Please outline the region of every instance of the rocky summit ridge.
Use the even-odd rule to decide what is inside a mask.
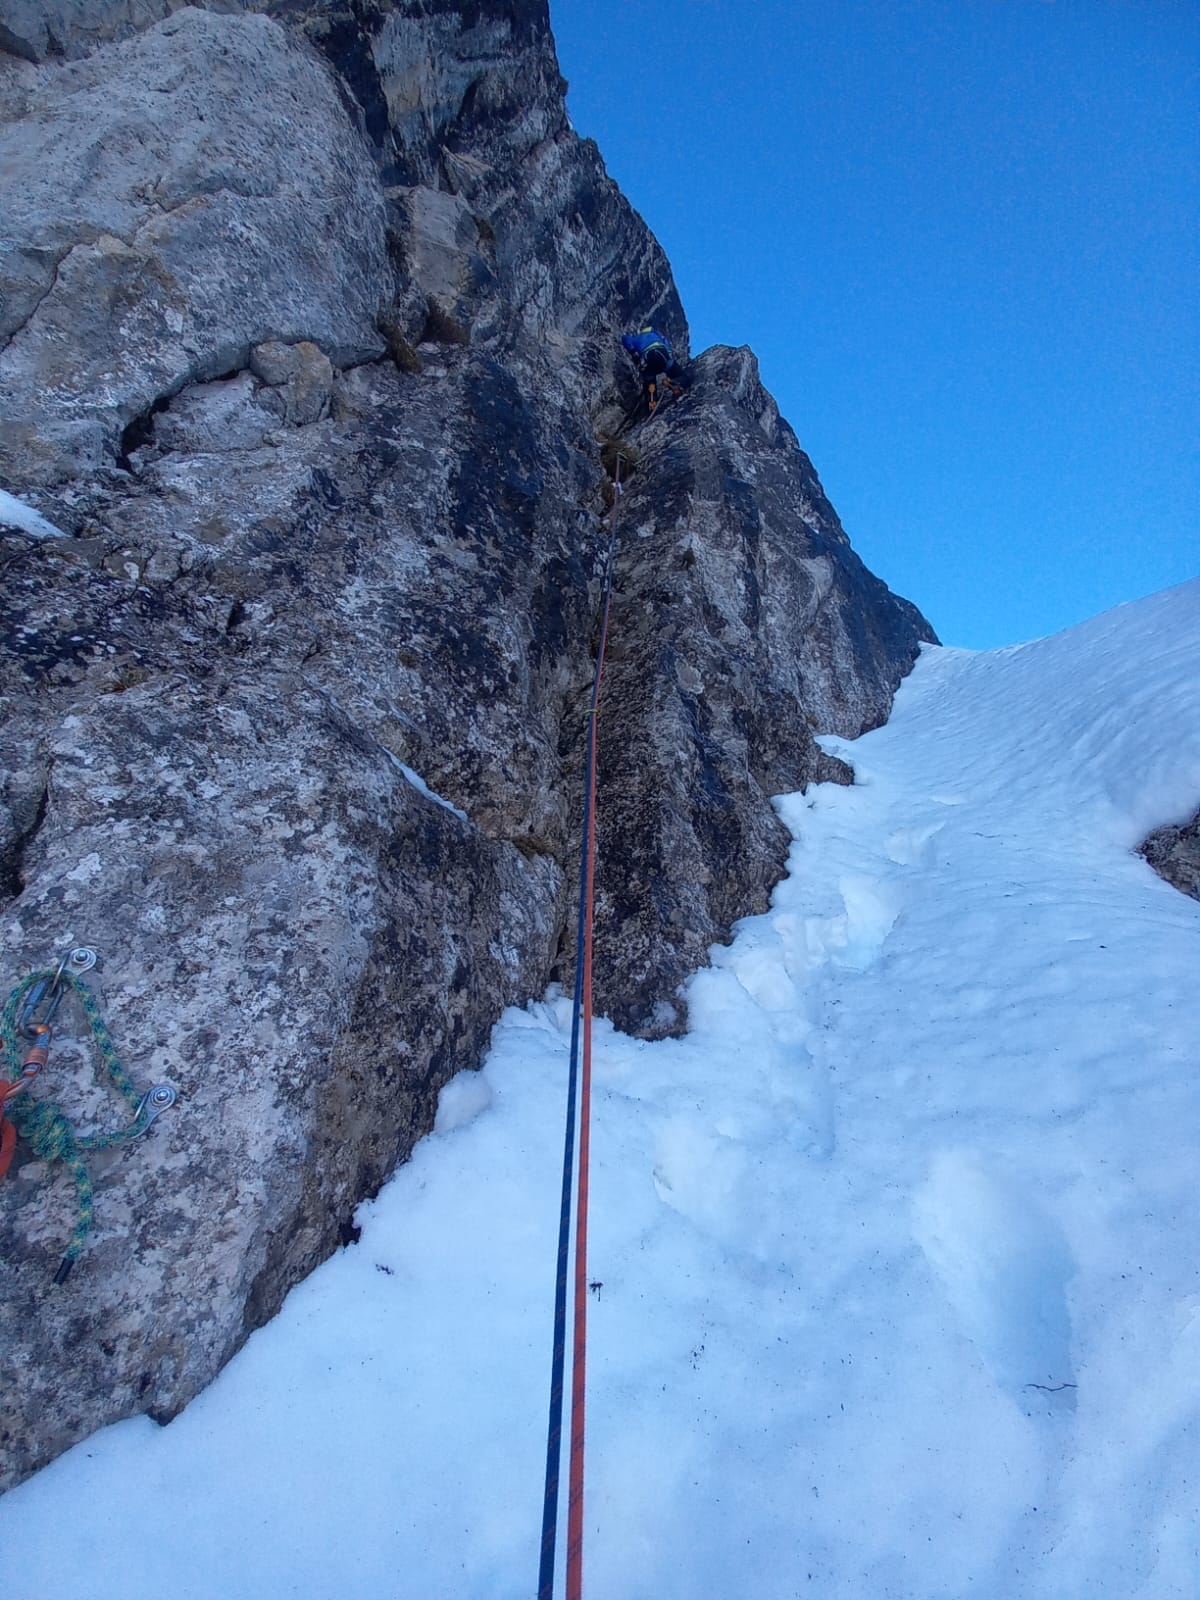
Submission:
[[[571,979],[583,732],[611,497],[611,439],[638,398],[618,335],[650,318],[687,354],[688,328],[664,252],[568,121],[545,0],[370,0],[178,7],[170,0],[0,0],[0,483],[63,532],[58,538],[0,525],[5,647],[0,654],[0,936],[10,986],[78,944],[98,949],[94,993],[134,1082],[172,1084],[180,1098],[145,1137],[89,1156],[96,1215],[83,1257],[63,1285],[51,1280],[77,1215],[70,1177],[23,1142],[0,1189],[1,1484],[13,1483],[98,1426],[140,1411],[166,1421],[203,1387],[303,1275],[353,1233],[353,1212],[431,1126],[440,1086],[480,1061],[500,1011]],[[789,843],[768,797],[847,773],[813,739],[877,726],[930,627],[860,563],[747,348],[698,355],[686,398],[628,428],[609,667],[600,732],[597,1006],[624,1028],[654,1036],[686,1025],[680,984],[738,917],[763,909]],[[59,1099],[82,1131],[122,1122],[79,1013],[67,1007],[36,1095]]]

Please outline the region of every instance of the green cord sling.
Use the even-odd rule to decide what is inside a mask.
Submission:
[[[0,1037],[10,1084],[30,1075],[25,1070],[26,1053],[21,1042],[21,1015],[31,994],[41,985],[43,994],[54,985],[73,991],[83,1011],[110,1082],[128,1104],[133,1120],[116,1132],[79,1135],[63,1108],[52,1100],[35,1100],[25,1093],[10,1093],[3,1103],[3,1112],[40,1159],[62,1161],[75,1182],[78,1207],[77,1223],[54,1280],[61,1285],[82,1252],[93,1222],[93,1186],[83,1158],[84,1152],[110,1148],[132,1140],[145,1131],[158,1109],[174,1100],[174,1091],[161,1086],[142,1096],[123,1067],[89,986],[73,973],[58,967],[32,973],[15,986],[0,1016]]]

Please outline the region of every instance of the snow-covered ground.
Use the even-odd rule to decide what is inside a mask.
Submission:
[[[691,1033],[651,1045],[598,1029],[594,1119],[585,1592],[595,1600],[1167,1600],[1200,1596],[1200,907],[1159,880],[1131,849],[1152,826],[1186,817],[1200,798],[1200,581],[1113,611],[1059,636],[996,653],[928,650],[899,695],[891,723],[855,742],[825,741],[855,765],[855,787],[824,786],[779,803],[797,841],[769,913],[747,920],[690,987]],[[0,1502],[6,1593],[15,1600],[506,1600],[535,1592],[569,1010],[561,999],[505,1015],[483,1074],[461,1076],[444,1091],[439,1128],[360,1217],[363,1237],[314,1274],[209,1390],[168,1428],[133,1420],[94,1437]]]

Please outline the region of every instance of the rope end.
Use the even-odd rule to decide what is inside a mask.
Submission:
[[[55,1285],[62,1285],[69,1276],[74,1264],[74,1258],[68,1255],[64,1257],[52,1280]]]

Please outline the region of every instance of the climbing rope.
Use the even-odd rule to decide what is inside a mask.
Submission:
[[[84,1153],[114,1147],[141,1136],[160,1111],[173,1103],[177,1095],[169,1085],[159,1084],[143,1095],[123,1068],[92,991],[78,973],[94,964],[94,954],[79,948],[57,967],[31,973],[14,987],[0,1015],[0,1041],[9,1082],[0,1084],[0,1176],[6,1173],[19,1132],[39,1159],[62,1161],[76,1184],[77,1223],[53,1282],[63,1284],[84,1248],[94,1217],[93,1186],[83,1157]],[[133,1119],[124,1127],[113,1132],[78,1135],[62,1106],[52,1100],[35,1100],[22,1092],[28,1090],[48,1060],[55,1014],[67,992],[76,995],[110,1083],[129,1105]]]
[[[609,545],[603,584],[601,624],[589,706],[586,715],[587,731],[575,974],[555,1300],[553,1350],[538,1600],[553,1600],[560,1489],[568,1269],[570,1255],[572,1183],[575,1151],[578,1142],[578,1178],[576,1188],[571,1413],[566,1576],[566,1600],[580,1600],[582,1589],[584,1453],[586,1372],[588,1186],[590,1162],[590,1133],[593,915],[598,711],[608,630],[621,488],[620,478],[621,456],[617,454]]]

